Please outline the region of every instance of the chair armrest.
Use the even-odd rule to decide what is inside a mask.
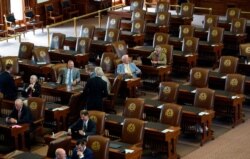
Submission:
[[[40,118],[42,119],[39,119],[35,121],[33,121],[33,124],[38,124],[43,122],[44,120],[44,118]]]

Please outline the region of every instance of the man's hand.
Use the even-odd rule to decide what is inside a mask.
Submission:
[[[77,153],[77,155],[80,157],[78,158],[83,158],[84,157],[83,152],[78,150]]]
[[[17,122],[17,120],[13,118],[11,118],[7,121],[9,121],[9,123],[16,124]]]
[[[78,133],[83,136],[85,135],[84,131],[83,130],[79,130]]]
[[[159,62],[151,60],[152,65],[153,64],[157,64]]]
[[[77,81],[75,79],[72,83],[72,85],[76,85],[77,83]]]

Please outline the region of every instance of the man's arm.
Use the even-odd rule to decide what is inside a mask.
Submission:
[[[76,82],[76,83],[80,82],[80,73],[79,69],[76,69],[76,80],[75,78]]]
[[[18,120],[17,121],[18,124],[29,123],[33,122],[32,121],[32,116],[30,111],[28,107],[26,108],[25,108],[26,109],[22,111],[24,112],[21,112],[24,114],[22,114],[20,119]],[[23,108],[21,109],[24,109],[24,108]]]
[[[96,134],[96,123],[92,121],[89,121],[88,125],[89,123],[88,127],[89,125],[89,127],[88,131],[85,132],[85,136],[94,135]]]
[[[122,69],[122,64],[119,64],[117,67],[117,74],[120,75],[120,74],[124,74],[123,67]]]
[[[36,83],[34,87],[35,90],[33,92],[33,96],[38,97],[41,95],[41,85],[38,83]]]
[[[60,83],[61,84],[62,83],[62,79],[65,71],[65,69],[62,69],[62,71],[61,69],[57,78],[57,82],[55,83]]]
[[[162,56],[160,60],[159,59],[158,64],[166,65],[167,63],[167,61],[166,54],[162,54]]]
[[[132,71],[131,69],[132,73],[141,74],[141,70],[133,63],[129,63],[132,65],[133,70]]]

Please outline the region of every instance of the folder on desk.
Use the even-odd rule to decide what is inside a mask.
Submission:
[[[114,143],[110,143],[109,147],[112,148],[117,149],[121,147],[122,145]]]

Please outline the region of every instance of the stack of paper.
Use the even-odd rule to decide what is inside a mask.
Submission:
[[[170,129],[166,129],[160,132],[163,132],[161,133],[173,132],[175,130]]]
[[[198,115],[201,116],[210,114],[207,112],[200,112]]]
[[[125,149],[125,154],[129,153],[133,153],[135,151],[130,149]]]

